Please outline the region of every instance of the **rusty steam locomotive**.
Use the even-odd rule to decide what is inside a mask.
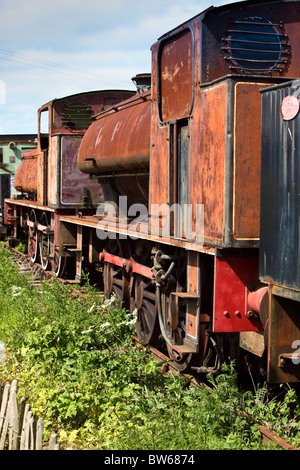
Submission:
[[[299,191],[300,177],[300,121],[297,79],[300,75],[300,1],[246,1],[207,10],[162,36],[152,47],[152,73],[135,76],[137,91],[104,91],[79,94],[52,101],[38,111],[38,148],[24,155],[14,182],[21,196],[5,202],[5,222],[14,238],[20,230],[28,231],[28,249],[32,259],[61,275],[67,269],[68,261],[73,260],[74,277],[80,280],[84,268],[102,277],[105,296],[116,295],[130,311],[138,311],[137,333],[143,344],[153,344],[164,339],[170,357],[181,371],[191,369],[200,374],[219,371],[223,361],[239,358],[245,351],[256,359],[256,363],[271,383],[298,382],[300,378],[300,271],[299,265],[300,221]],[[42,117],[48,117],[48,127],[43,130]]]

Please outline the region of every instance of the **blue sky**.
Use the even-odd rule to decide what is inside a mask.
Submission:
[[[151,56],[150,47],[161,35],[211,6],[219,6],[230,2],[230,0],[152,0],[147,3],[135,0],[0,0],[1,23],[0,36],[0,134],[21,133],[37,133],[37,109],[49,100],[78,92],[101,89],[134,89],[131,79],[136,73],[151,72]]]

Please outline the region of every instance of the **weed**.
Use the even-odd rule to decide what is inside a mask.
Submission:
[[[272,399],[267,405],[261,400],[266,391],[260,390],[254,395],[244,394],[239,391],[233,363],[224,367],[222,373],[217,378],[211,377],[212,393],[203,387],[199,389],[188,387],[186,379],[178,375],[166,376],[161,373],[161,367],[147,350],[142,350],[132,344],[135,319],[113,298],[109,301],[102,299],[87,278],[83,288],[77,289],[61,285],[58,281],[44,282],[39,289],[32,290],[13,262],[10,253],[0,247],[0,340],[6,345],[6,360],[0,364],[1,382],[9,381],[13,378],[18,380],[20,396],[27,396],[32,406],[33,413],[44,418],[46,432],[58,431],[61,443],[73,448],[128,449],[261,449],[261,443],[255,422],[267,423],[279,432],[289,436],[299,443],[299,416],[300,406],[291,388],[286,395],[286,399],[279,404]]]

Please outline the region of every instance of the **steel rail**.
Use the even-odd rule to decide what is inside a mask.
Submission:
[[[300,450],[293,446],[277,435],[271,430],[264,425],[257,423],[258,428],[261,434],[263,446],[267,446],[271,444],[275,444],[285,450]],[[165,362],[162,368],[163,373],[167,373],[171,371],[179,374],[179,373],[175,366],[172,365],[170,358],[160,351],[153,347],[149,347],[149,351],[156,357],[159,362]],[[191,375],[187,374],[181,374],[190,379],[190,385],[199,388],[204,387],[210,391],[213,391],[208,385]],[[136,336],[133,341],[143,347]],[[245,418],[250,416],[244,412]]]

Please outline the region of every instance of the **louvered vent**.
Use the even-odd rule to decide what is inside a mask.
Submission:
[[[62,118],[62,124],[70,129],[77,131],[87,129],[91,122],[92,112],[90,108],[86,105],[82,103],[72,103],[65,107],[64,112]]]
[[[269,21],[259,17],[251,17],[241,21],[235,21],[232,28],[227,31],[227,35],[224,41],[226,45],[222,48],[225,52],[225,59],[231,62],[230,68],[235,72],[249,73],[270,74],[273,72],[282,72],[287,65],[290,53],[290,46],[284,33],[282,24],[274,24]]]

